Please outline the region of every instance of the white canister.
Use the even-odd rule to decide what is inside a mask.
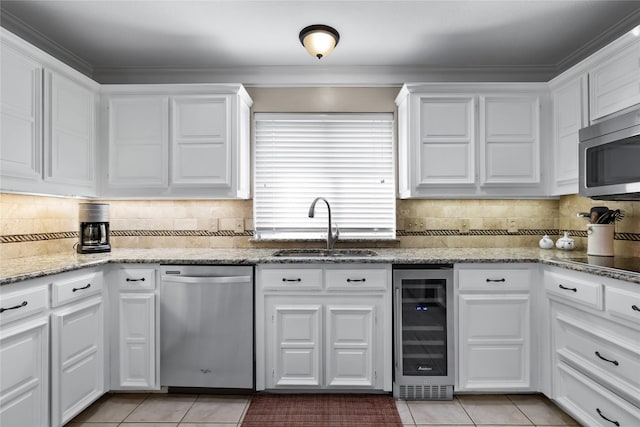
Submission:
[[[589,224],[587,227],[587,234],[588,238],[587,247],[587,255],[604,256],[614,256],[614,224]]]

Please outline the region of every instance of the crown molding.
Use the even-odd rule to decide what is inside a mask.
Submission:
[[[140,67],[94,67],[93,79],[103,84],[134,84],[153,83],[157,84],[176,83],[234,83],[240,81],[247,87],[258,86],[348,86],[352,87],[363,86],[399,86],[408,81],[422,81],[445,82],[457,81],[468,82],[476,81],[501,82],[515,81],[522,82],[546,82],[556,74],[555,66],[517,66],[444,68],[411,66],[287,66],[249,66],[245,67],[219,68]]]
[[[93,77],[93,66],[86,60],[63,46],[52,40],[42,33],[15,16],[3,9],[0,15],[0,25],[7,30],[11,32],[40,49],[85,75],[89,77]]]
[[[583,60],[587,58],[614,41],[621,37],[640,23],[640,8],[638,10],[626,16],[625,18],[609,28],[604,32],[587,42],[556,64],[556,76],[562,73]]]

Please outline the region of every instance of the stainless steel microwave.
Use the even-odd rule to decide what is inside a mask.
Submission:
[[[640,200],[640,108],[579,130],[579,195],[601,200]]]

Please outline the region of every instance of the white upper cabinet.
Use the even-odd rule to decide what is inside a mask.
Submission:
[[[578,158],[579,130],[587,125],[587,83],[585,75],[580,75],[566,82],[562,82],[559,86],[552,86],[552,91],[554,115],[553,124],[554,148],[554,181],[555,187],[553,191],[555,195],[566,194],[574,194],[578,192]]]
[[[539,113],[539,101],[537,96],[519,95],[501,95],[497,96],[480,96],[480,157],[481,185],[499,184],[503,185],[532,184],[540,182]]]
[[[399,194],[401,198],[465,198],[538,197],[548,195],[541,168],[547,150],[541,146],[542,137],[547,135],[550,110],[546,86],[537,84],[477,84],[425,84],[405,85],[396,99],[398,107],[399,179]]]
[[[108,124],[104,138],[108,140],[108,153],[104,153],[109,159],[106,176],[103,183],[102,194],[111,197],[191,197],[202,198],[249,198],[249,124],[249,110],[252,102],[242,85],[123,85],[119,86],[102,86],[106,96],[102,103],[105,120]]]
[[[418,185],[431,184],[473,184],[475,180],[475,123],[474,119],[476,100],[473,96],[443,97],[426,97],[419,97],[420,124],[419,122],[420,151],[417,164],[419,180]]]
[[[0,100],[1,127],[0,148],[0,167],[3,177],[16,177],[31,180],[37,180],[41,177],[42,111],[42,66],[11,47],[3,38],[0,53],[1,57],[0,90],[2,96]]]
[[[172,121],[173,125],[172,146],[172,185],[231,187],[231,96],[185,96],[172,98]]]
[[[640,38],[636,37],[635,42],[615,52],[614,55],[593,67],[589,73],[590,97],[590,117],[592,121],[640,103]]]
[[[96,157],[94,151],[95,141],[95,97],[93,92],[67,78],[51,72],[46,72],[46,98],[48,98],[48,114],[45,118],[45,138],[49,140],[45,145],[45,179],[55,182],[72,185],[82,185],[91,187],[95,185],[95,161]]]
[[[96,130],[95,115],[98,87],[97,83],[20,39],[4,29],[0,29],[1,41],[1,106],[0,173],[2,177],[0,191],[10,191],[61,195],[96,196],[95,163],[95,142]]]
[[[165,188],[168,184],[167,164],[168,158],[168,98],[160,96],[141,97],[137,96],[127,96],[109,99],[109,141],[108,186],[112,188]]]

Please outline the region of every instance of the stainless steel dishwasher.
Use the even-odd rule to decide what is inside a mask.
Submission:
[[[253,288],[253,267],[241,266],[207,266],[165,265],[161,267],[160,322],[161,339],[160,382],[162,386],[179,387],[237,389],[254,389]]]

